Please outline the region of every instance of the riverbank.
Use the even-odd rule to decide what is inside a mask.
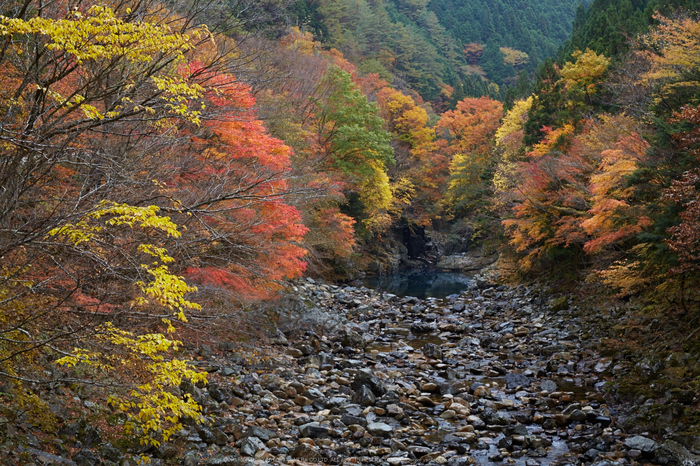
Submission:
[[[105,447],[100,425],[67,419],[53,451],[38,443],[7,451],[5,457],[36,464],[134,464],[136,452],[146,456],[156,465],[227,465],[326,464],[404,466],[417,464],[459,466],[472,464],[573,465],[699,464],[700,438],[690,435],[688,427],[656,436],[643,432],[640,424],[628,423],[631,406],[619,404],[610,395],[609,387],[628,367],[600,355],[575,303],[552,301],[535,288],[499,286],[477,276],[467,290],[444,299],[401,297],[364,288],[330,285],[303,278],[290,291],[293,303],[279,324],[282,332],[266,346],[242,348],[202,346],[196,349],[197,365],[210,373],[208,386],[181,385],[181,394],[189,393],[204,407],[207,423],[186,426],[172,442],[151,450]],[[24,426],[16,435],[27,437]]]

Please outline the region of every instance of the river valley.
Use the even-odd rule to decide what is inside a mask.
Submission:
[[[443,298],[399,296],[362,287],[328,285],[305,278],[296,282],[290,293],[278,334],[269,347],[245,352],[239,348],[202,346],[198,351],[199,366],[210,373],[208,385],[181,384],[181,394],[189,393],[204,407],[207,423],[186,425],[172,442],[142,452],[156,465],[296,465],[323,464],[400,466],[537,465],[698,465],[700,437],[654,437],[625,420],[627,407],[611,404],[606,394],[610,382],[628,367],[597,355],[591,341],[582,338],[575,309],[559,309],[533,288],[500,286],[478,277],[465,284],[466,290]],[[65,432],[69,444],[79,447],[72,459],[51,455],[55,464],[129,464],[129,456],[85,439],[85,431],[77,428]],[[29,448],[35,459],[42,452]]]

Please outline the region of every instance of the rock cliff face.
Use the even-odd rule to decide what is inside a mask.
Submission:
[[[412,271],[433,268],[440,254],[430,235],[423,227],[403,222],[393,229],[380,241],[373,242],[367,246],[367,252],[373,257],[367,269],[368,273],[376,275],[388,275],[397,274],[403,271]]]
[[[395,228],[382,240],[368,245],[367,252],[372,258],[367,267],[367,273],[375,275],[387,275],[431,269],[435,269],[459,272],[475,273],[497,262],[498,254],[493,252],[485,252],[482,246],[473,244],[471,240],[472,229],[466,227],[457,232],[448,235],[440,232],[426,230],[424,227],[403,222]]]
[[[471,230],[462,232],[462,235],[446,235],[414,225],[403,224],[391,232],[385,239],[370,246],[368,250],[373,259],[370,263],[367,272],[374,275],[389,275],[420,270],[435,269],[457,272],[476,273],[495,263],[499,256],[496,252],[486,252],[482,246],[471,244]]]
[[[482,248],[476,248],[463,253],[446,256],[441,258],[439,262],[436,264],[437,268],[445,270],[465,272],[478,272],[493,264],[497,261],[499,256],[497,253],[485,254]]]

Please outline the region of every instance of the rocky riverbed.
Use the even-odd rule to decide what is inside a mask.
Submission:
[[[577,319],[529,287],[508,288],[477,278],[466,292],[443,299],[400,297],[359,287],[327,285],[306,278],[297,282],[285,307],[282,330],[271,347],[244,355],[237,349],[201,347],[198,353],[201,366],[210,372],[210,384],[199,387],[184,383],[180,388],[203,404],[207,421],[204,425],[187,425],[172,442],[143,453],[156,465],[241,465],[374,464],[382,466],[500,464],[525,465],[634,465],[638,464],[687,465],[700,464],[700,437],[654,438],[648,434],[623,430],[618,421],[626,409],[609,403],[605,388],[620,366],[596,354],[589,342],[580,340]],[[70,456],[52,455],[29,446],[22,453],[37,464],[134,464],[132,457],[108,445],[101,445],[99,431],[78,424],[65,427],[61,438],[77,452]]]

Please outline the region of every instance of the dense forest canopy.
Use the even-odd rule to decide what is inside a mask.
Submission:
[[[276,310],[258,310],[304,273],[338,280],[399,265],[400,235],[421,231],[464,251],[473,245],[500,253],[499,270],[512,281],[547,278],[591,283],[600,293],[627,299],[649,299],[655,312],[684,324],[697,324],[700,232],[700,27],[694,1],[594,0],[588,7],[570,2],[477,2],[437,0],[239,0],[229,3],[137,1],[55,3],[2,1],[0,21],[0,258],[0,375],[6,395],[1,414],[14,422],[19,407],[40,428],[54,431],[56,421],[37,387],[62,382],[68,388],[91,385],[120,417],[124,432],[153,447],[177,433],[181,419],[197,420],[199,409],[193,399],[174,395],[184,378],[196,384],[205,378],[174,351],[184,342],[259,334],[275,326]],[[682,340],[680,349],[691,351],[694,340]]]
[[[524,71],[530,73],[534,72],[541,61],[556,54],[560,46],[569,38],[577,7],[582,3],[577,0],[532,2],[527,0],[502,0],[487,2],[475,0],[431,0],[427,8],[434,13],[447,32],[453,36],[463,46],[470,44],[479,44],[484,48],[481,56],[476,63],[483,68],[489,79],[501,85],[508,83],[513,84],[518,73]],[[521,60],[514,60],[503,53],[502,48],[509,48],[521,52]]]
[[[311,31],[323,45],[341,50],[345,57],[357,64],[361,72],[376,72],[399,88],[408,86],[430,101],[447,101],[452,106],[464,96],[502,98],[507,86],[516,84],[520,73],[531,75],[544,58],[554,56],[570,34],[578,1],[555,2],[503,1],[498,2],[435,0],[429,1],[389,0],[370,1],[362,0],[339,0],[320,2],[312,0],[299,0],[291,7],[297,24]]]

